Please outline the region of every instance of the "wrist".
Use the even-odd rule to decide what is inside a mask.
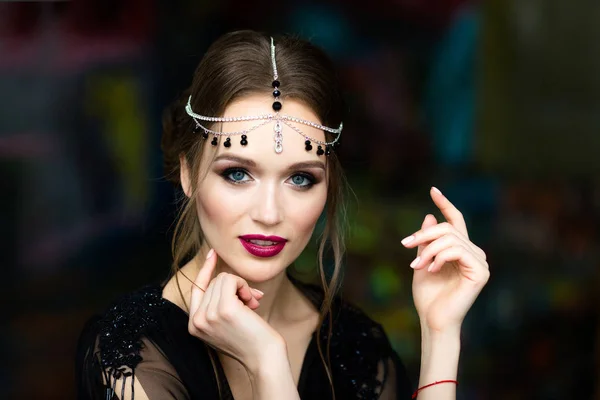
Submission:
[[[255,366],[248,370],[253,399],[282,399],[299,400],[297,389],[293,377],[291,368],[287,354],[287,350],[284,341],[273,345],[264,353],[263,356]]]
[[[449,327],[442,329],[436,329],[428,327],[426,324],[421,323],[421,338],[423,344],[432,345],[436,343],[444,343],[451,344],[454,342],[460,342],[461,326],[455,326]]]
[[[249,374],[251,379],[260,379],[268,377],[275,371],[279,370],[283,367],[290,369],[287,354],[287,347],[284,340],[279,337],[269,342],[258,350],[258,354],[251,361],[246,364],[246,368]]]
[[[440,336],[447,336],[456,335],[460,336],[460,334],[462,327],[462,323],[457,323],[449,324],[443,327],[436,326],[432,326],[427,323],[426,319],[420,318],[419,320],[422,334],[427,335]]]

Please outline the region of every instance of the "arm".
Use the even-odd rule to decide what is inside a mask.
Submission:
[[[141,361],[135,364],[107,367],[101,364],[100,350],[92,341],[84,349],[83,359],[78,358],[76,365],[78,380],[78,387],[77,398],[89,400],[111,399],[128,400],[144,400],[160,398],[174,398],[183,400],[191,398],[174,368],[156,345],[148,339],[142,338],[143,347],[140,353]],[[125,374],[117,373],[117,369],[125,372]]]
[[[440,332],[432,333],[425,329],[422,329],[421,368],[418,388],[440,380],[456,380],[460,350],[460,330],[445,332]],[[436,385],[429,387],[418,394],[418,399],[423,400],[444,399],[451,400],[456,398],[456,386],[452,383],[445,383]]]
[[[134,379],[133,389],[131,383],[131,377],[127,378],[121,378],[116,381],[115,392],[112,399],[116,398],[120,400],[151,400],[140,383],[138,379]],[[123,389],[122,391],[118,389]]]
[[[413,282],[413,295],[416,308],[420,318],[422,335],[421,368],[419,387],[424,389],[418,392],[418,400],[440,399],[453,400],[456,396],[456,388],[454,383],[444,383],[422,388],[435,382],[450,380],[456,380],[460,350],[460,331],[464,317],[489,279],[490,274],[484,251],[470,241],[465,221],[459,210],[436,188],[432,188],[429,194],[448,222],[438,223],[434,216],[429,214],[424,218],[421,229],[402,241],[403,245],[408,248],[417,248],[417,257],[410,265],[414,269]]]

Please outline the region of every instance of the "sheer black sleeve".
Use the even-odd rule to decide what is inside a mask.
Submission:
[[[78,398],[94,400],[133,399],[137,400],[154,399],[190,399],[188,392],[176,371],[159,347],[147,338],[141,338],[141,347],[139,351],[139,362],[132,363],[125,361],[121,364],[107,364],[105,356],[99,346],[99,338],[90,337],[85,343],[81,340],[78,359]]]
[[[375,335],[380,356],[378,363],[377,381],[379,400],[407,400],[411,399],[412,393],[412,387],[406,370],[400,358],[391,345],[383,329],[380,325],[375,325],[373,329],[376,332]]]
[[[388,358],[380,362],[380,372],[379,376],[382,382],[379,400],[410,400],[412,395],[411,384],[404,366],[394,350],[392,352]]]
[[[76,361],[78,399],[133,399],[137,400],[163,398],[190,399],[189,394],[178,373],[163,350],[154,339],[159,337],[160,325],[158,319],[164,312],[165,302],[156,291],[140,291],[114,304],[102,317],[95,317],[86,324],[79,338]]]

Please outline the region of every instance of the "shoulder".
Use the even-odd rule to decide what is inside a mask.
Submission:
[[[212,365],[206,348],[203,343],[189,334],[187,326],[188,316],[178,306],[163,298],[163,288],[157,285],[152,285],[121,296],[101,314],[91,318],[81,333],[77,348],[76,363],[76,373],[78,398],[96,399],[98,393],[110,393],[109,399],[115,393],[125,393],[125,399],[133,398],[133,390],[141,399],[148,398],[141,394],[141,387],[150,398],[199,398],[198,393],[212,393],[216,390],[211,377]]]
[[[101,368],[111,372],[124,369],[133,370],[141,360],[140,352],[143,346],[142,338],[147,335],[155,326],[161,311],[168,302],[162,298],[162,291],[159,285],[145,287],[122,296],[112,303],[102,314],[92,317],[85,326],[80,337],[79,347],[86,349],[94,355],[95,361],[99,363]]]

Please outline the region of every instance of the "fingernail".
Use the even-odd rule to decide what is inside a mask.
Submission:
[[[431,272],[434,266],[434,262],[432,262],[428,268],[427,271],[430,272]]]
[[[253,290],[260,294],[261,295],[265,296],[264,295],[264,292],[260,291],[260,290],[253,288]]]
[[[434,186],[432,186],[432,189],[437,193],[441,195],[443,195],[441,191],[437,188]]]
[[[412,235],[410,236],[405,238],[400,242],[404,245],[405,245],[411,242],[415,239],[414,235]]]
[[[415,260],[414,259],[410,265],[410,267],[414,269],[416,267],[420,260],[420,257],[417,257]]]
[[[206,259],[207,259],[211,258],[214,253],[214,249],[211,248],[206,257]]]

